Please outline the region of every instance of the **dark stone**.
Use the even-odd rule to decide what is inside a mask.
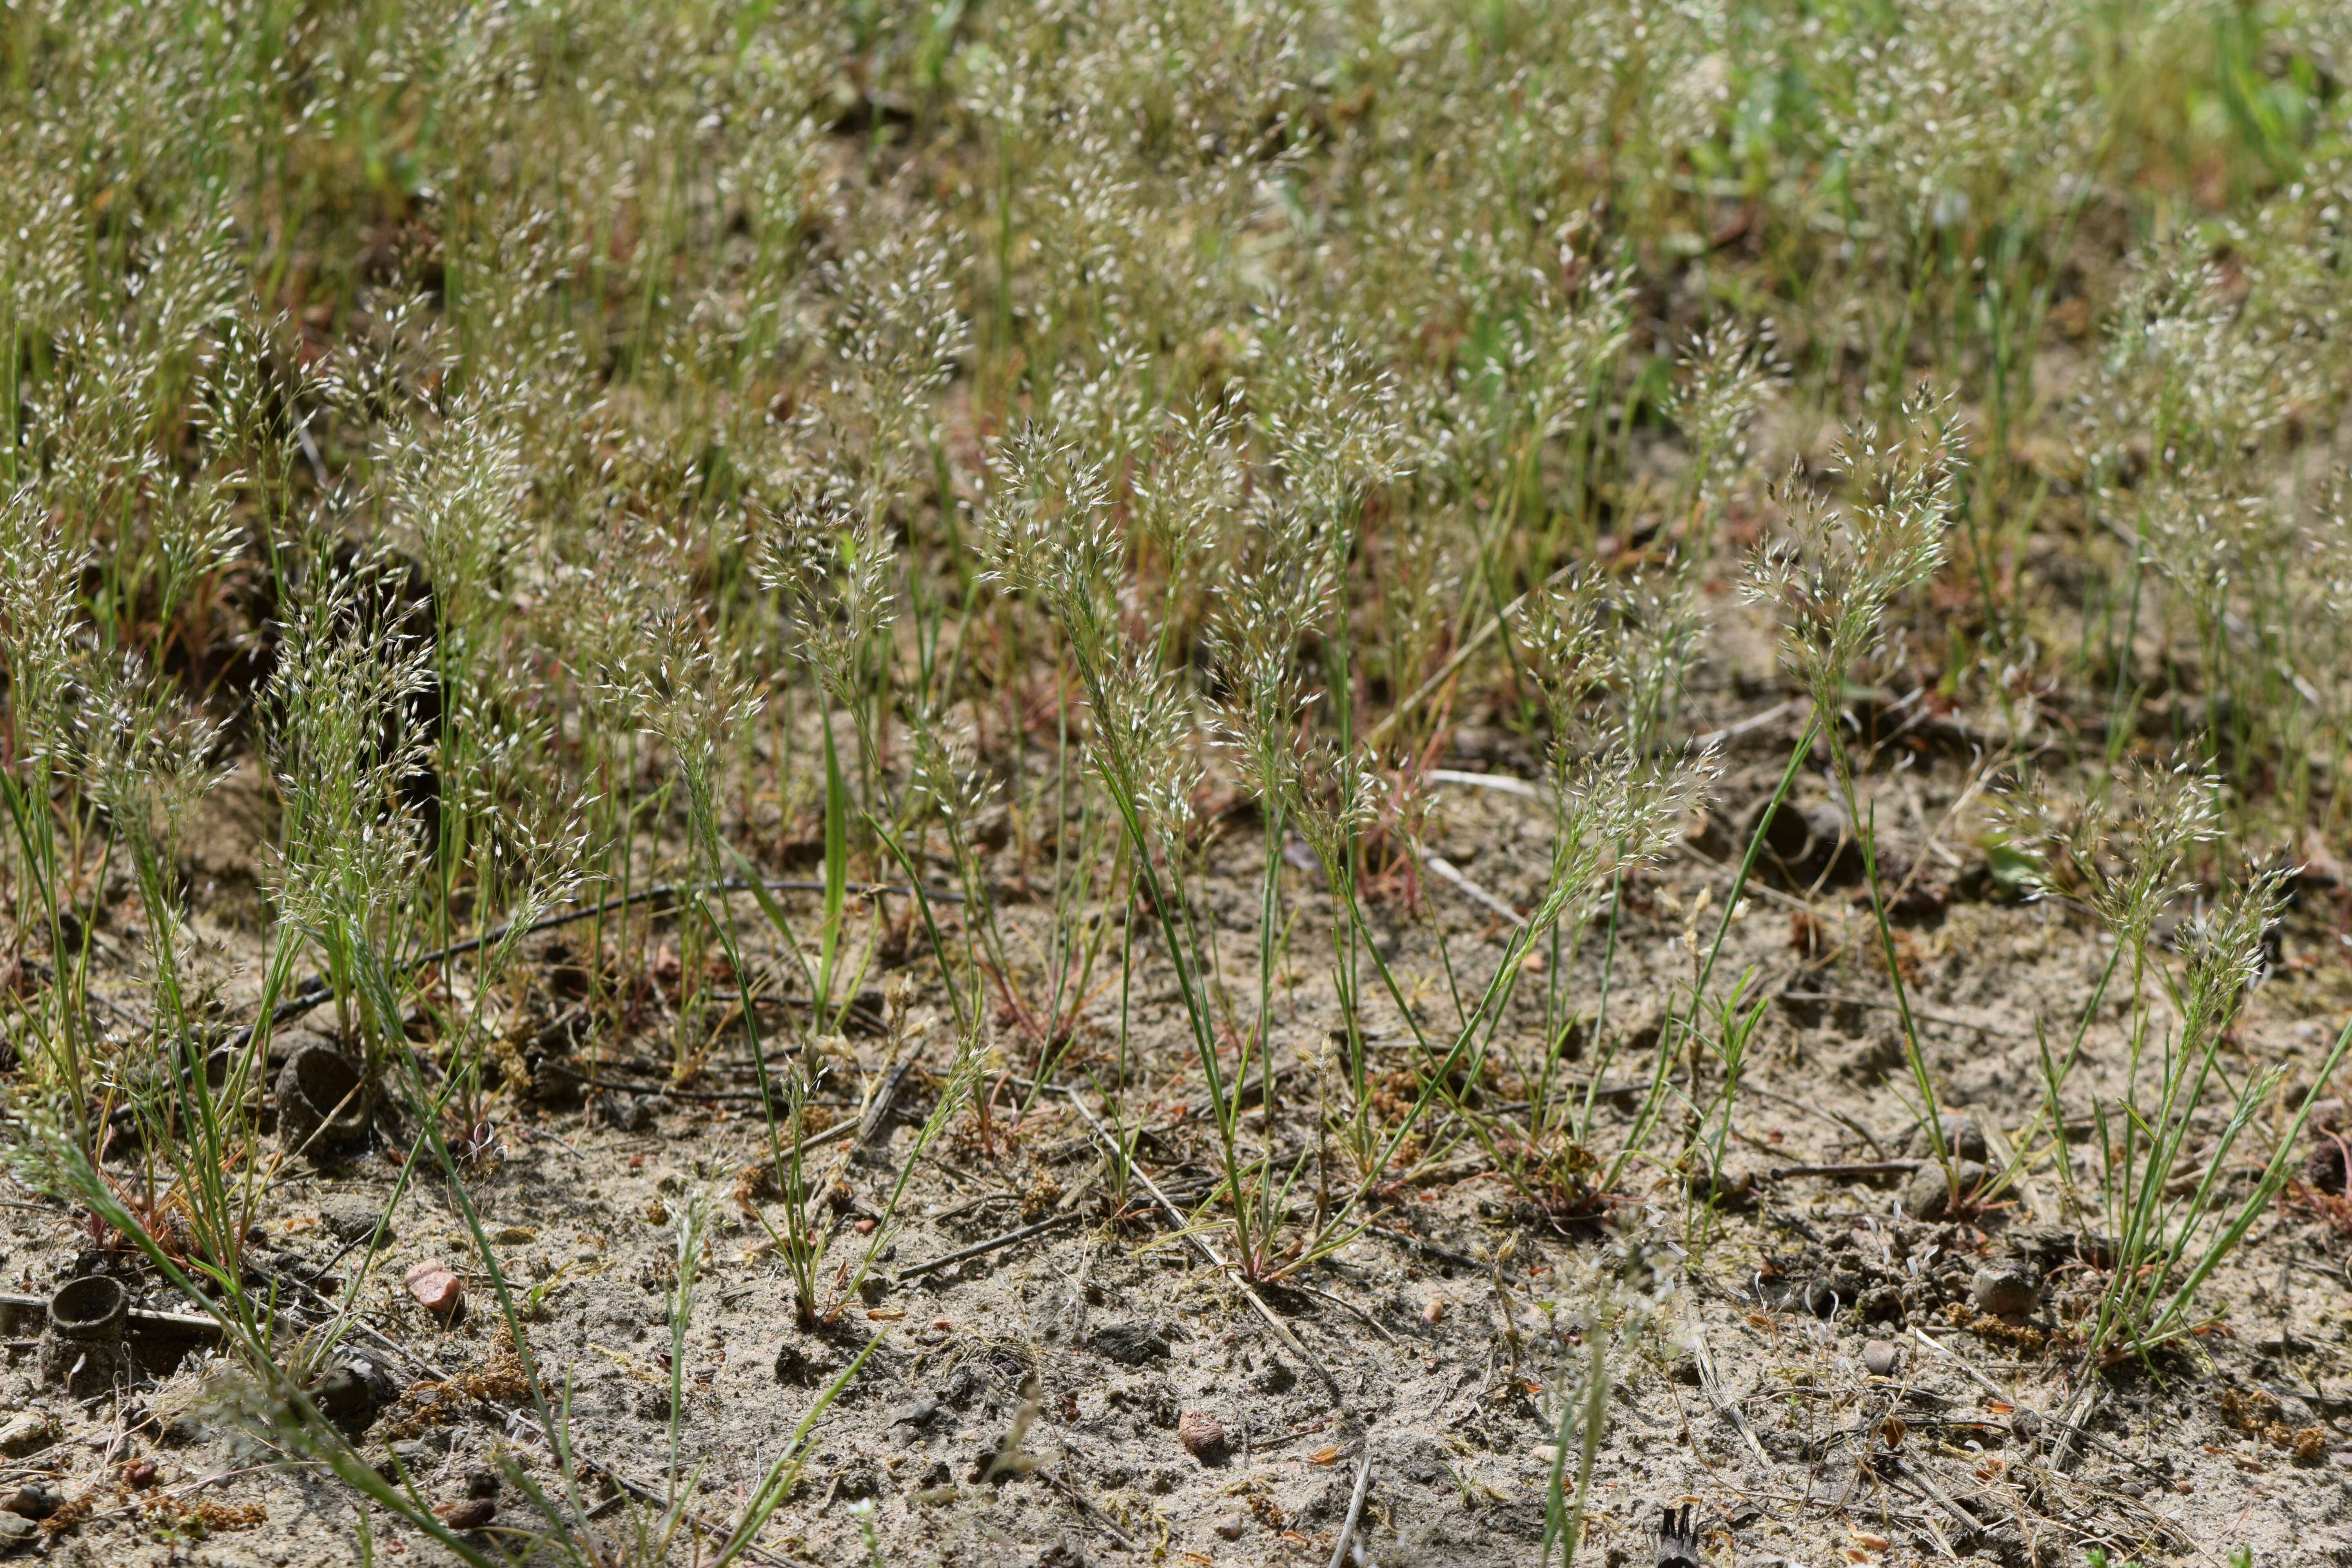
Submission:
[[[0,1504],[8,1513],[31,1521],[47,1520],[64,1505],[64,1497],[55,1487],[44,1481],[35,1480],[25,1484]]]

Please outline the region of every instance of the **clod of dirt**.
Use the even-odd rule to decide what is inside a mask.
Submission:
[[[1892,1376],[1899,1363],[1899,1357],[1895,1345],[1883,1340],[1871,1340],[1865,1346],[1863,1358],[1865,1369],[1873,1376]]]
[[[289,1058],[275,1082],[278,1138],[287,1152],[306,1151],[316,1163],[365,1140],[373,1118],[373,1090],[360,1067],[333,1047],[322,1042],[307,1046]]]
[[[52,1439],[53,1430],[47,1415],[37,1411],[26,1411],[16,1415],[0,1426],[0,1453],[11,1457],[22,1457],[48,1446]]]
[[[598,1098],[597,1109],[600,1118],[616,1131],[625,1133],[635,1133],[652,1126],[656,1101],[652,1096],[638,1097],[624,1091],[608,1090]]]
[[[1948,1184],[1944,1168],[1931,1161],[1916,1172],[1906,1183],[1901,1198],[1904,1213],[1916,1219],[1928,1220],[1940,1219],[1950,1211],[1953,1184]],[[1964,1198],[1972,1191],[1980,1187],[1990,1174],[1985,1165],[1974,1160],[1963,1159],[1956,1161],[1953,1171],[1958,1194]]]
[[[130,1463],[123,1468],[121,1478],[125,1485],[132,1489],[144,1489],[154,1485],[159,1476],[159,1469],[152,1459],[142,1458]]]
[[[384,1221],[384,1214],[377,1202],[356,1196],[346,1196],[330,1200],[320,1206],[320,1220],[327,1231],[340,1241],[350,1242],[364,1240],[375,1233],[380,1221]],[[388,1222],[383,1225],[382,1240],[387,1244],[394,1238],[394,1231]]]
[[[1146,1324],[1130,1322],[1105,1326],[1093,1334],[1090,1344],[1099,1353],[1124,1365],[1139,1366],[1150,1361],[1168,1359],[1171,1352],[1169,1342],[1160,1332]]]
[[[457,1275],[444,1263],[436,1259],[429,1259],[411,1267],[404,1275],[404,1283],[413,1297],[429,1311],[443,1315],[453,1313],[462,1302],[462,1286]]]
[[[1694,1173],[1689,1179],[1690,1196],[1694,1202],[1710,1204],[1719,1212],[1731,1213],[1743,1212],[1753,1206],[1756,1195],[1754,1174],[1748,1171],[1725,1171]]]
[[[2321,1193],[2332,1195],[2342,1195],[2347,1190],[2346,1145],[2333,1136],[2323,1139],[2315,1145],[2306,1162],[2302,1177],[2305,1184]]]
[[[1748,815],[1740,837],[1744,841],[1761,832],[1765,852],[1760,863],[1790,885],[1808,885],[1818,881],[1848,882],[1859,869],[1859,857],[1854,850],[1854,839],[1838,808],[1827,802],[1801,803],[1784,799],[1776,805],[1768,799]]]
[[[466,1477],[467,1492],[469,1498],[478,1500],[494,1499],[499,1496],[501,1484],[498,1471],[486,1466],[478,1466],[467,1470]]]
[[[845,1500],[854,1500],[877,1496],[880,1489],[879,1475],[870,1459],[861,1456],[847,1459],[835,1474],[832,1485],[835,1494]]]
[[[496,1515],[497,1506],[494,1500],[485,1498],[470,1498],[445,1505],[436,1510],[436,1517],[450,1529],[462,1531],[478,1530],[488,1524]]]
[[[1221,1424],[1204,1412],[1188,1410],[1181,1417],[1178,1429],[1180,1440],[1192,1455],[1205,1464],[1217,1464],[1225,1457],[1226,1435]]]
[[[1971,1297],[1979,1310],[2000,1317],[2030,1315],[2039,1304],[2039,1282],[2029,1268],[2013,1263],[1997,1263],[1977,1269],[1971,1283]]]
[[[832,1368],[829,1359],[813,1356],[794,1344],[788,1342],[779,1348],[773,1363],[775,1379],[781,1384],[803,1387],[814,1386],[830,1375]]]
[[[1981,1129],[1966,1112],[1948,1111],[1937,1116],[1937,1127],[1947,1153],[1964,1161],[1983,1162],[1988,1156],[1988,1146]],[[1935,1152],[1927,1126],[1923,1123],[1913,1128],[1906,1144],[1906,1152],[1913,1158],[1933,1159]]]
[[[925,1426],[938,1415],[939,1401],[927,1397],[919,1398],[894,1407],[889,1414],[887,1425],[893,1426],[904,1425],[920,1428]]]
[[[1260,1392],[1277,1394],[1286,1392],[1297,1383],[1297,1375],[1285,1363],[1270,1354],[1252,1379],[1252,1385]]]
[[[64,1498],[54,1487],[46,1482],[37,1480],[27,1483],[0,1502],[0,1510],[28,1520],[38,1521],[47,1519],[64,1505]]]
[[[328,1369],[311,1393],[312,1401],[330,1418],[341,1421],[363,1420],[398,1395],[398,1385],[389,1373],[373,1362],[354,1358],[337,1362]]]
[[[403,1467],[413,1475],[438,1464],[449,1453],[458,1436],[454,1430],[443,1428],[427,1432],[421,1437],[395,1441],[389,1445],[384,1457],[376,1466],[378,1473],[387,1479],[400,1480]]]

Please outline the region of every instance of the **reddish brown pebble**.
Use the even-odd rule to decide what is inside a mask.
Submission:
[[[1179,1436],[1185,1447],[1197,1458],[1207,1462],[1223,1454],[1226,1439],[1224,1430],[1215,1419],[1202,1412],[1188,1411],[1181,1415],[1179,1425]]]
[[[122,1479],[126,1485],[135,1489],[142,1489],[155,1483],[158,1473],[157,1467],[152,1459],[140,1459],[126,1466],[122,1472]]]
[[[1445,1313],[1446,1304],[1443,1296],[1433,1294],[1426,1302],[1422,1313],[1424,1322],[1433,1328],[1441,1322]]]
[[[428,1259],[411,1268],[404,1275],[404,1282],[412,1296],[429,1311],[446,1315],[455,1310],[461,1301],[462,1289],[457,1275],[445,1264],[436,1259]]]
[[[930,1326],[936,1330],[945,1331],[951,1330],[953,1325],[950,1320],[942,1318],[932,1321]]]
[[[472,1531],[487,1526],[495,1516],[497,1505],[493,1500],[482,1498],[471,1498],[446,1505],[436,1510],[436,1515],[444,1524],[456,1531]]]
[[[858,1235],[870,1235],[877,1227],[877,1223],[873,1218],[866,1217],[856,1220],[854,1228]]]

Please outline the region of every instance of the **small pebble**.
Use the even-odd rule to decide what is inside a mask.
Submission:
[[[1896,1346],[1886,1341],[1874,1339],[1868,1342],[1864,1348],[1863,1359],[1865,1369],[1872,1376],[1893,1376],[1899,1362]]]
[[[1226,1435],[1221,1424],[1204,1412],[1186,1411],[1179,1421],[1179,1436],[1186,1448],[1203,1463],[1213,1462],[1222,1457],[1225,1449]]]
[[[0,1544],[11,1546],[29,1542],[38,1535],[40,1527],[34,1520],[13,1512],[0,1511]]]
[[[363,1240],[373,1235],[385,1215],[376,1203],[363,1198],[348,1196],[330,1200],[320,1207],[320,1220],[326,1230],[339,1240],[349,1242]],[[383,1227],[383,1241],[387,1244],[394,1237],[393,1228],[387,1224]]]
[[[152,1459],[142,1458],[126,1465],[122,1471],[122,1479],[125,1484],[134,1489],[142,1489],[154,1484],[158,1476],[158,1468]]]
[[[1446,1303],[1443,1296],[1433,1293],[1423,1309],[1422,1317],[1425,1323],[1433,1328],[1440,1324],[1445,1314]]]
[[[496,1514],[497,1507],[495,1500],[486,1498],[470,1498],[446,1505],[435,1511],[442,1522],[453,1530],[461,1531],[478,1530],[489,1523]]]
[[[12,1457],[22,1457],[49,1445],[54,1435],[49,1416],[42,1412],[29,1410],[16,1415],[0,1426],[0,1453]]]
[[[2030,1315],[2039,1304],[2038,1285],[2031,1273],[2014,1264],[1992,1264],[1976,1271],[1971,1285],[1971,1297],[1979,1310],[1997,1316]]]
[[[890,1411],[887,1425],[892,1426],[907,1425],[919,1427],[925,1426],[936,1415],[939,1407],[937,1400],[928,1397],[919,1397],[894,1408]]]
[[[1952,1189],[1942,1167],[1930,1159],[1915,1173],[1904,1187],[1901,1202],[1906,1214],[1914,1219],[1930,1220],[1941,1218],[1949,1212]],[[1959,1194],[1964,1200],[1985,1182],[1989,1174],[1986,1166],[1976,1161],[1964,1158],[1955,1162],[1953,1172]]]
[[[2352,1450],[2336,1450],[2329,1453],[2328,1458],[2330,1463],[2338,1468],[2352,1470]]]
[[[1212,1526],[1213,1532],[1221,1538],[1228,1542],[1238,1541],[1247,1529],[1246,1517],[1239,1512],[1233,1512],[1221,1517]]]
[[[428,1259],[411,1268],[404,1275],[404,1282],[411,1295],[429,1311],[445,1315],[454,1312],[462,1300],[462,1286],[456,1274],[439,1259]]]
[[[0,1503],[0,1508],[12,1514],[36,1521],[47,1519],[63,1506],[64,1499],[56,1488],[45,1482],[34,1481],[26,1484]]]

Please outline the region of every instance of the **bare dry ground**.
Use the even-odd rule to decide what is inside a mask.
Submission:
[[[775,1561],[862,1562],[870,1527],[884,1563],[1325,1562],[1366,1478],[1354,1541],[1379,1564],[1528,1563],[1538,1553],[1566,1366],[1582,1357],[1594,1278],[1652,1248],[1639,1315],[1616,1324],[1587,1550],[1647,1568],[1661,1507],[1691,1501],[1708,1563],[1983,1559],[2019,1568],[2084,1550],[2212,1563],[2242,1545],[2264,1563],[2340,1563],[2352,1553],[2352,1366],[2346,1363],[2343,1207],[2301,1188],[2266,1215],[2200,1299],[2209,1329],[2092,1382],[2065,1349],[2103,1240],[2066,1227],[2044,1172],[1964,1216],[1913,1217],[1943,1194],[1895,1080],[1903,1057],[1884,970],[1870,963],[1853,880],[1797,865],[1734,922],[1729,956],[1770,999],[1732,1117],[1728,1179],[1710,1215],[1676,1182],[1636,1181],[1605,1213],[1563,1222],[1517,1196],[1468,1144],[1391,1184],[1360,1239],[1249,1302],[1152,1197],[1198,1194],[1214,1171],[1165,956],[1142,960],[1132,981],[1139,1168],[1120,1205],[1094,1091],[1026,1097],[1013,1072],[914,1178],[898,1241],[857,1306],[821,1332],[794,1329],[791,1290],[758,1229],[719,1205],[687,1343],[677,1463],[694,1476],[696,1517],[722,1530],[800,1415],[869,1337],[878,1343],[826,1416],[810,1465],[760,1545]],[[527,1332],[599,1489],[585,1500],[616,1542],[652,1516],[613,1480],[660,1492],[671,1426],[668,1305],[687,1194],[730,1192],[763,1157],[756,1089],[739,1051],[681,1090],[659,1093],[657,1043],[545,1033],[536,1084],[474,1169],[471,1191],[509,1278],[545,1288]],[[74,1401],[39,1382],[22,1338],[0,1399],[47,1424],[11,1474],[70,1500],[45,1549],[62,1563],[337,1563],[362,1558],[349,1496],[276,1462],[211,1405],[236,1374],[194,1355],[129,1394]],[[1966,765],[1935,746],[1878,800],[1910,823],[1885,848],[1923,867],[1896,937],[1945,1106],[2000,1143],[2040,1109],[2038,1025],[2071,1016],[2106,958],[2099,931],[2062,902],[2005,899],[1964,836],[1933,833],[1966,786]],[[352,1424],[372,1459],[398,1456],[435,1505],[502,1494],[501,1521],[529,1527],[496,1463],[544,1464],[467,1230],[436,1182],[402,1195],[352,1347],[389,1373],[397,1397]],[[1549,816],[1508,790],[1453,784],[1429,843],[1461,876],[1394,910],[1392,963],[1437,1005],[1444,962],[1473,970],[1541,884]],[[390,1197],[406,1149],[391,1111],[364,1148],[315,1173],[298,1161],[271,1182],[248,1266],[296,1300],[333,1276]],[[2235,1031],[2246,1059],[2316,1062],[2348,994],[2339,906],[2322,893],[2292,912]],[[1726,880],[1697,823],[1688,850],[1626,890],[1611,984],[1637,1038],[1690,963],[1691,917]],[[880,1084],[908,1042],[915,1063],[866,1135],[824,1146],[843,1177],[837,1227],[883,1211],[943,1055],[936,1020],[854,1036],[842,1083]],[[1273,1112],[1246,1119],[1257,1136],[1311,1141],[1335,1011],[1307,974],[1286,989]],[[9,1272],[30,1292],[94,1267],[127,1268],[147,1306],[185,1306],[39,1203],[7,1210]],[[1798,720],[1788,712],[1739,736],[1717,816],[1766,799]],[[400,1288],[408,1268],[433,1258],[462,1271],[468,1306],[446,1322]],[[573,947],[559,936],[534,956],[532,1016],[559,1019]],[[1640,1061],[1615,1066],[1596,1090],[1604,1119],[1633,1115]],[[434,1543],[380,1521],[375,1561],[435,1558]],[[2087,1076],[2117,1071],[2120,1022],[2091,1026]],[[1108,1058],[1115,1021],[1099,1003],[1080,1028],[1077,1058]],[[1249,906],[1247,842],[1204,901]],[[1449,770],[1510,781],[1508,751],[1475,749]],[[1182,1431],[1202,1416],[1223,1436],[1195,1451]],[[988,1474],[1013,1431],[1024,1466]]]

